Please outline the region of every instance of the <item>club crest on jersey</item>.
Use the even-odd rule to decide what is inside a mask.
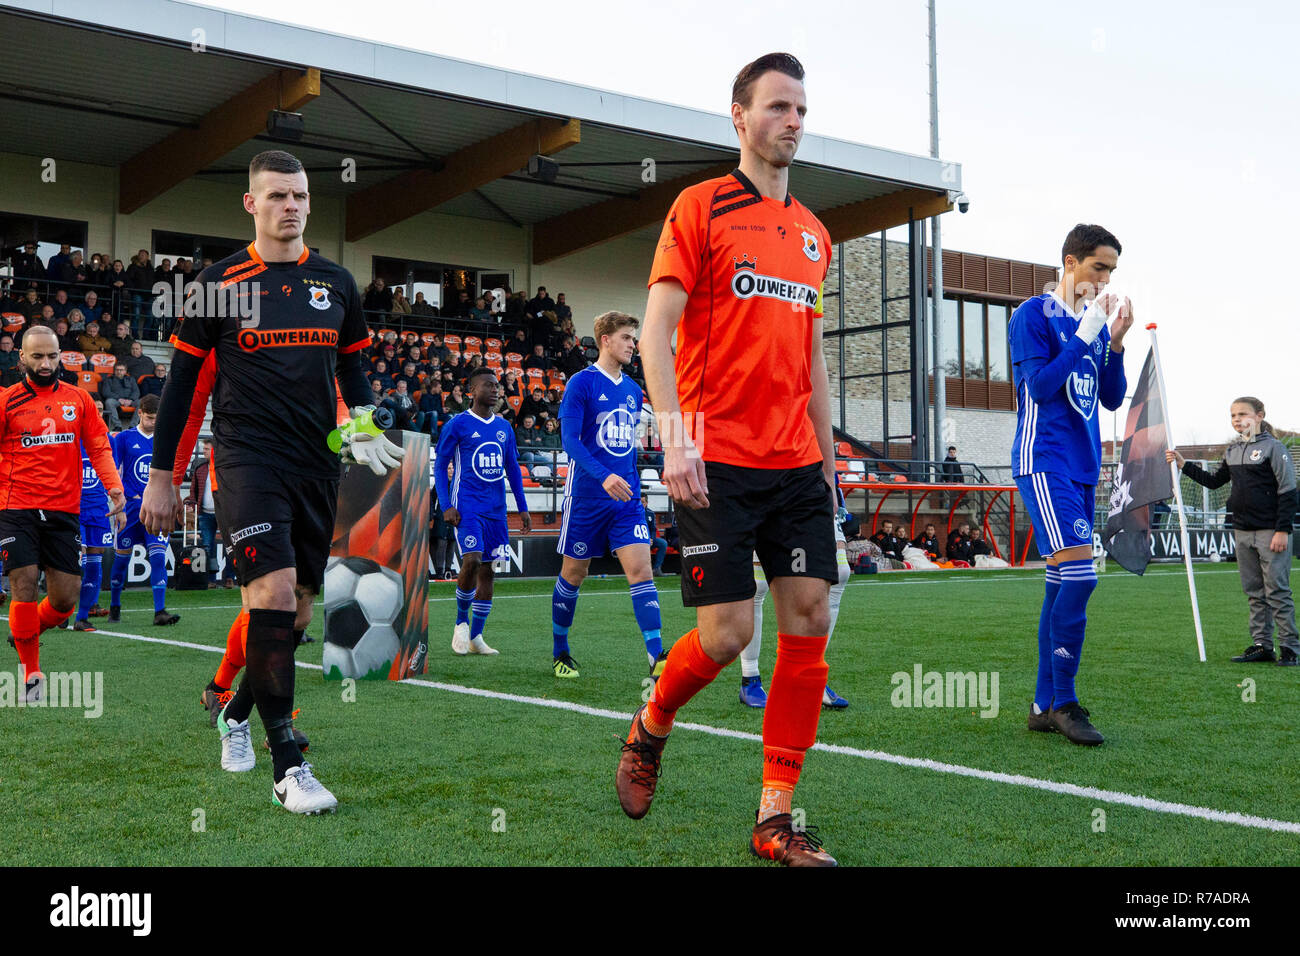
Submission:
[[[1079,365],[1071,375],[1066,384],[1067,397],[1070,403],[1085,420],[1090,420],[1096,412],[1098,399],[1098,384],[1099,378],[1097,368],[1091,356],[1084,354]]]
[[[323,310],[330,308],[330,303],[327,290],[320,287],[311,287],[309,291],[310,293],[310,305],[316,309]]]
[[[1250,461],[1255,462],[1260,460],[1261,456],[1261,451],[1257,449],[1251,452]]]
[[[1096,356],[1100,357],[1102,353],[1103,347],[1102,340],[1099,338],[1093,342],[1093,351]]]
[[[496,435],[498,442],[505,442],[506,438],[506,432],[503,430],[498,430]]]
[[[626,403],[628,407],[629,411],[635,411],[636,407],[636,402],[634,396],[629,395],[626,399]]]
[[[1090,536],[1090,529],[1087,523],[1084,519],[1080,518],[1075,521],[1073,525],[1075,536],[1081,539],[1088,539]]]
[[[76,407],[65,405],[62,409],[62,417],[64,421],[71,422],[76,421]]]
[[[801,231],[803,242],[802,250],[809,260],[815,262],[819,261],[821,256],[817,236],[806,231]]]

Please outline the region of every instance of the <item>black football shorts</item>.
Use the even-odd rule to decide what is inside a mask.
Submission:
[[[321,589],[333,533],[339,485],[338,480],[303,477],[260,465],[226,465],[217,464],[217,516],[225,541],[228,560],[233,559],[241,587],[269,572],[291,567],[297,570],[297,584],[319,594]]]
[[[81,548],[79,515],[45,509],[7,509],[0,512],[0,557],[3,561],[6,574],[14,569],[35,565],[47,569],[81,576],[80,556]]]
[[[792,469],[760,469],[706,461],[709,507],[699,510],[678,506],[676,510],[682,569],[682,594],[684,606],[696,607],[751,599],[756,592],[752,558],[756,552],[767,579],[790,576],[821,578],[833,583],[838,581],[834,519],[830,489],[823,476],[820,462]]]

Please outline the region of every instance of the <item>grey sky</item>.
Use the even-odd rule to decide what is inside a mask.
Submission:
[[[1228,437],[1228,404],[1239,394],[1254,394],[1265,402],[1271,422],[1300,429],[1300,390],[1295,385],[1299,339],[1289,309],[1269,293],[1269,277],[1285,277],[1286,223],[1300,202],[1294,159],[1300,152],[1300,76],[1293,47],[1300,14],[1283,1],[1227,4],[1097,0],[1090,4],[938,0],[941,156],[961,163],[971,212],[945,216],[943,239],[947,248],[1055,263],[1065,232],[1077,221],[1097,221],[1116,233],[1125,248],[1113,287],[1133,297],[1138,326],[1157,321],[1175,438],[1182,443]],[[481,0],[470,8],[387,0],[317,0],[307,7],[279,6],[275,17],[320,29],[724,113],[735,69],[758,54],[785,48],[808,68],[809,131],[909,152],[929,152],[925,0],[878,2],[751,0],[745,4],[568,0],[550,4]],[[1132,382],[1147,351],[1148,335],[1140,327],[1130,335],[1126,366]],[[264,2],[230,0],[209,5],[264,17]]]

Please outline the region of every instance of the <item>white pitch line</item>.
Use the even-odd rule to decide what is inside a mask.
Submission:
[[[1163,813],[1264,830],[1300,834],[1300,823],[1161,800],[1122,792],[976,768],[929,759],[912,757],[818,742],[813,745],[813,750],[919,769],[1040,790]],[[628,723],[634,715],[563,701],[543,699],[446,683],[410,678],[399,683],[466,695],[548,708]],[[761,735],[678,720],[673,727],[719,737],[762,743]],[[222,654],[225,648],[161,638],[97,630],[95,634]],[[295,661],[297,667],[320,671],[320,665]]]

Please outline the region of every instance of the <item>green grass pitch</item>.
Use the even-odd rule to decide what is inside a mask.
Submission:
[[[271,804],[270,763],[256,716],[257,770],[228,774],[219,768],[219,743],[197,698],[218,663],[218,653],[102,634],[46,633],[42,652],[44,670],[103,672],[103,715],[94,720],[73,709],[0,709],[0,837],[10,865],[379,864],[762,865],[745,851],[759,788],[761,749],[757,741],[678,727],[667,747],[660,789],[648,818],[632,822],[619,810],[612,781],[626,718],[639,702],[647,663],[622,579],[586,583],[570,642],[583,676],[562,682],[550,674],[550,581],[501,581],[486,636],[501,656],[456,658],[449,647],[454,615],[453,584],[432,585],[429,682],[529,698],[522,700],[458,693],[443,687],[363,682],[352,701],[314,670],[298,670],[297,701],[319,778],[341,799],[339,813],[319,818],[292,817]],[[823,750],[810,753],[795,799],[842,865],[1262,865],[1300,863],[1300,835],[1118,803],[1113,793],[1296,824],[1300,819],[1294,757],[1300,669],[1229,663],[1248,642],[1245,600],[1233,565],[1204,565],[1196,573],[1209,662],[1198,663],[1184,576],[1179,567],[1154,567],[1144,579],[1111,570],[1093,597],[1079,685],[1081,698],[1108,739],[1101,748],[1085,748],[1024,728],[1034,677],[1042,572],[895,574],[852,579],[828,653],[832,686],[853,703],[845,712],[823,712],[818,739],[827,744],[1094,789],[1067,793]],[[148,591],[129,592],[122,623],[104,630],[221,648],[237,599],[233,591],[170,592],[170,606],[183,616],[175,628],[154,628]],[[895,707],[893,673],[923,671],[998,673],[1000,706],[996,717],[980,717],[978,707]],[[679,714],[679,721],[748,734],[761,733],[761,714],[738,704],[739,665],[733,665]],[[660,581],[666,643],[694,625],[671,576]],[[776,648],[774,612],[768,602],[761,666],[769,677]],[[320,641],[300,649],[300,661],[320,663]],[[4,670],[16,669],[16,655],[0,644]],[[582,710],[550,708],[531,699],[580,705]]]

